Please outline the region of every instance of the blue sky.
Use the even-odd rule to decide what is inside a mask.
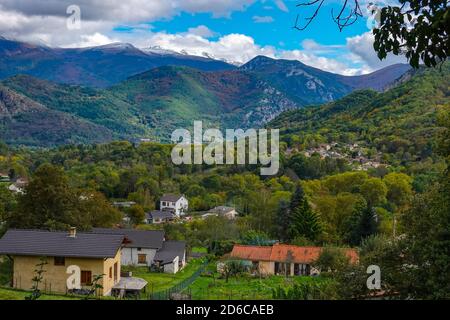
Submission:
[[[403,58],[389,57],[387,61],[379,62],[373,50],[373,38],[367,22],[368,15],[367,4],[370,0],[361,0],[364,16],[356,23],[340,32],[331,18],[331,10],[340,8],[341,0],[328,0],[316,18],[306,31],[300,31],[293,29],[297,14],[300,14],[300,21],[309,16],[314,8],[296,8],[298,1],[290,0],[119,0],[100,1],[79,0],[0,0],[0,35],[25,41],[44,43],[49,46],[72,47],[83,47],[101,45],[117,42],[128,42],[140,48],[157,47],[178,52],[212,57],[238,64],[244,63],[258,55],[265,55],[273,58],[296,59],[310,65],[329,71],[342,74],[358,74],[371,72],[393,63],[404,62]],[[67,8],[72,5],[79,6],[82,26],[78,29],[69,28]],[[394,0],[380,0],[385,2]]]

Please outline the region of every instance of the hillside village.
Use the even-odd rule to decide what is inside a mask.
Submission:
[[[35,287],[36,272],[41,267],[40,291],[45,294],[73,297],[91,296],[97,298],[110,296],[121,299],[152,299],[158,297],[154,292],[152,277],[161,274],[176,275],[192,265],[197,271],[202,270],[205,264],[213,265],[217,272],[228,280],[228,265],[237,261],[241,264],[241,271],[253,276],[262,277],[278,276],[307,277],[320,275],[320,269],[315,264],[324,248],[307,246],[282,245],[277,242],[263,246],[242,245],[236,244],[230,247],[230,252],[224,251],[224,256],[210,260],[206,259],[206,251],[196,252],[187,246],[185,241],[167,240],[164,230],[151,230],[130,228],[130,218],[125,215],[122,224],[112,228],[94,228],[87,232],[79,232],[74,226],[66,231],[57,231],[22,229],[8,229],[0,240],[0,255],[13,263],[8,283],[11,289],[29,291]],[[203,220],[218,217],[230,220],[238,219],[239,215],[234,207],[220,206],[213,208],[205,213],[189,214],[189,200],[183,195],[165,194],[159,200],[159,210],[146,213],[142,225],[146,226],[183,223],[197,219]],[[79,286],[75,288],[68,288],[68,275],[72,274],[73,265],[80,268],[80,277]],[[353,249],[346,249],[342,251],[354,264],[358,263],[358,252]],[[180,291],[168,291],[166,298],[175,299],[187,296]],[[124,210],[133,206],[133,202],[116,202],[113,205]]]

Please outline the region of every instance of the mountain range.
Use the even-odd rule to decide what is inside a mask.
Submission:
[[[237,128],[261,127],[285,111],[336,101],[356,90],[367,89],[382,91],[395,85],[400,78],[410,71],[409,66],[400,64],[391,66],[368,75],[348,77],[327,72],[306,65],[298,61],[280,60],[259,56],[240,67],[211,59],[178,54],[157,49],[141,50],[127,44],[115,44],[93,48],[75,49],[50,48],[0,38],[0,95],[0,138],[8,143],[43,146],[50,146],[69,143],[105,142],[115,139],[130,139],[147,138],[168,142],[171,132],[177,128],[191,128],[194,120],[203,120],[206,127]]]

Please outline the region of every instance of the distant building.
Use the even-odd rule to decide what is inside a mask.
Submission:
[[[227,218],[231,220],[235,219],[238,214],[235,208],[231,207],[223,206],[218,206],[213,209],[209,210],[207,214],[213,215],[220,216]]]
[[[14,193],[23,194],[24,192],[25,187],[27,187],[29,183],[27,178],[17,178],[15,182],[8,187],[9,190]]]
[[[167,211],[154,211],[147,213],[146,214],[145,223],[148,224],[158,224],[170,222],[174,221],[177,217],[174,212],[170,210],[165,210]]]
[[[230,255],[230,259],[238,259],[252,263],[254,269],[258,270],[259,273],[266,275],[289,275],[294,276],[305,275],[307,276],[320,274],[320,270],[316,269],[313,264],[319,257],[323,249],[322,247],[304,247],[289,245],[276,244],[272,246],[255,246],[235,245]],[[342,249],[345,255],[349,258],[351,263],[357,263],[359,258],[358,253],[355,249]]]
[[[188,209],[188,201],[183,195],[167,194],[166,194],[161,197],[160,202],[160,210],[163,211],[173,211],[178,217],[187,213]]]
[[[10,182],[10,178],[8,174],[1,172],[0,173],[0,182]]]
[[[136,205],[136,202],[130,201],[126,201],[122,202],[113,202],[113,206],[119,208],[130,208]]]

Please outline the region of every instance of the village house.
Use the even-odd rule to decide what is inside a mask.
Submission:
[[[174,212],[177,217],[179,217],[186,214],[188,210],[188,201],[183,195],[167,194],[166,194],[161,197],[160,202],[160,210],[163,211],[170,211]]]
[[[0,172],[0,182],[10,182],[10,178],[8,174],[6,173]]]
[[[186,263],[186,242],[182,241],[167,241],[163,243],[163,248],[157,252],[155,258],[154,258],[156,266],[161,268],[166,273],[176,273],[185,267]]]
[[[173,211],[153,211],[152,212],[146,213],[145,223],[148,224],[158,224],[170,222],[174,221],[177,218]]]
[[[238,214],[235,208],[224,206],[218,206],[208,211],[208,212],[206,215],[212,216],[211,215],[221,216],[231,220],[235,219]]]
[[[320,270],[316,269],[313,265],[320,255],[323,249],[322,247],[303,247],[291,245],[277,244],[271,246],[257,246],[235,245],[230,255],[230,259],[237,259],[252,263],[254,269],[263,275],[276,275],[307,276],[320,274]],[[356,250],[352,249],[343,249],[345,253],[353,264],[358,261],[358,254]]]
[[[155,230],[150,231],[146,231],[130,229],[117,229],[95,228],[91,231],[94,233],[123,235],[129,241],[122,247],[121,264],[125,266],[151,266],[154,262],[155,253],[163,247],[164,237],[164,231]]]
[[[9,186],[8,188],[11,192],[19,194],[23,194],[24,193],[24,189],[28,184],[29,183],[27,179],[25,178],[17,178],[14,183]]]
[[[13,263],[12,287],[19,289],[28,290],[32,289],[36,266],[41,262],[41,258],[45,259],[43,279],[40,285],[42,291],[63,294],[68,293],[67,281],[68,277],[67,268],[71,266],[78,266],[81,270],[81,289],[89,289],[95,276],[101,276],[100,283],[102,288],[97,291],[97,295],[110,295],[112,290],[121,281],[121,265],[120,261],[122,246],[126,240],[123,235],[113,234],[77,233],[73,227],[69,232],[54,232],[38,230],[8,230],[0,241],[0,254],[9,257]]]
[[[154,266],[159,267],[163,267],[163,271],[169,273],[175,273],[182,269],[186,263],[186,243],[178,241],[166,241],[164,231],[158,230],[145,230],[123,229],[116,229],[94,228],[92,232],[106,234],[116,234],[124,236],[127,240],[122,249],[121,260],[121,264],[125,266],[145,266],[149,267]]]
[[[130,208],[136,205],[136,202],[132,201],[126,201],[122,202],[113,202],[113,206],[117,208]]]

